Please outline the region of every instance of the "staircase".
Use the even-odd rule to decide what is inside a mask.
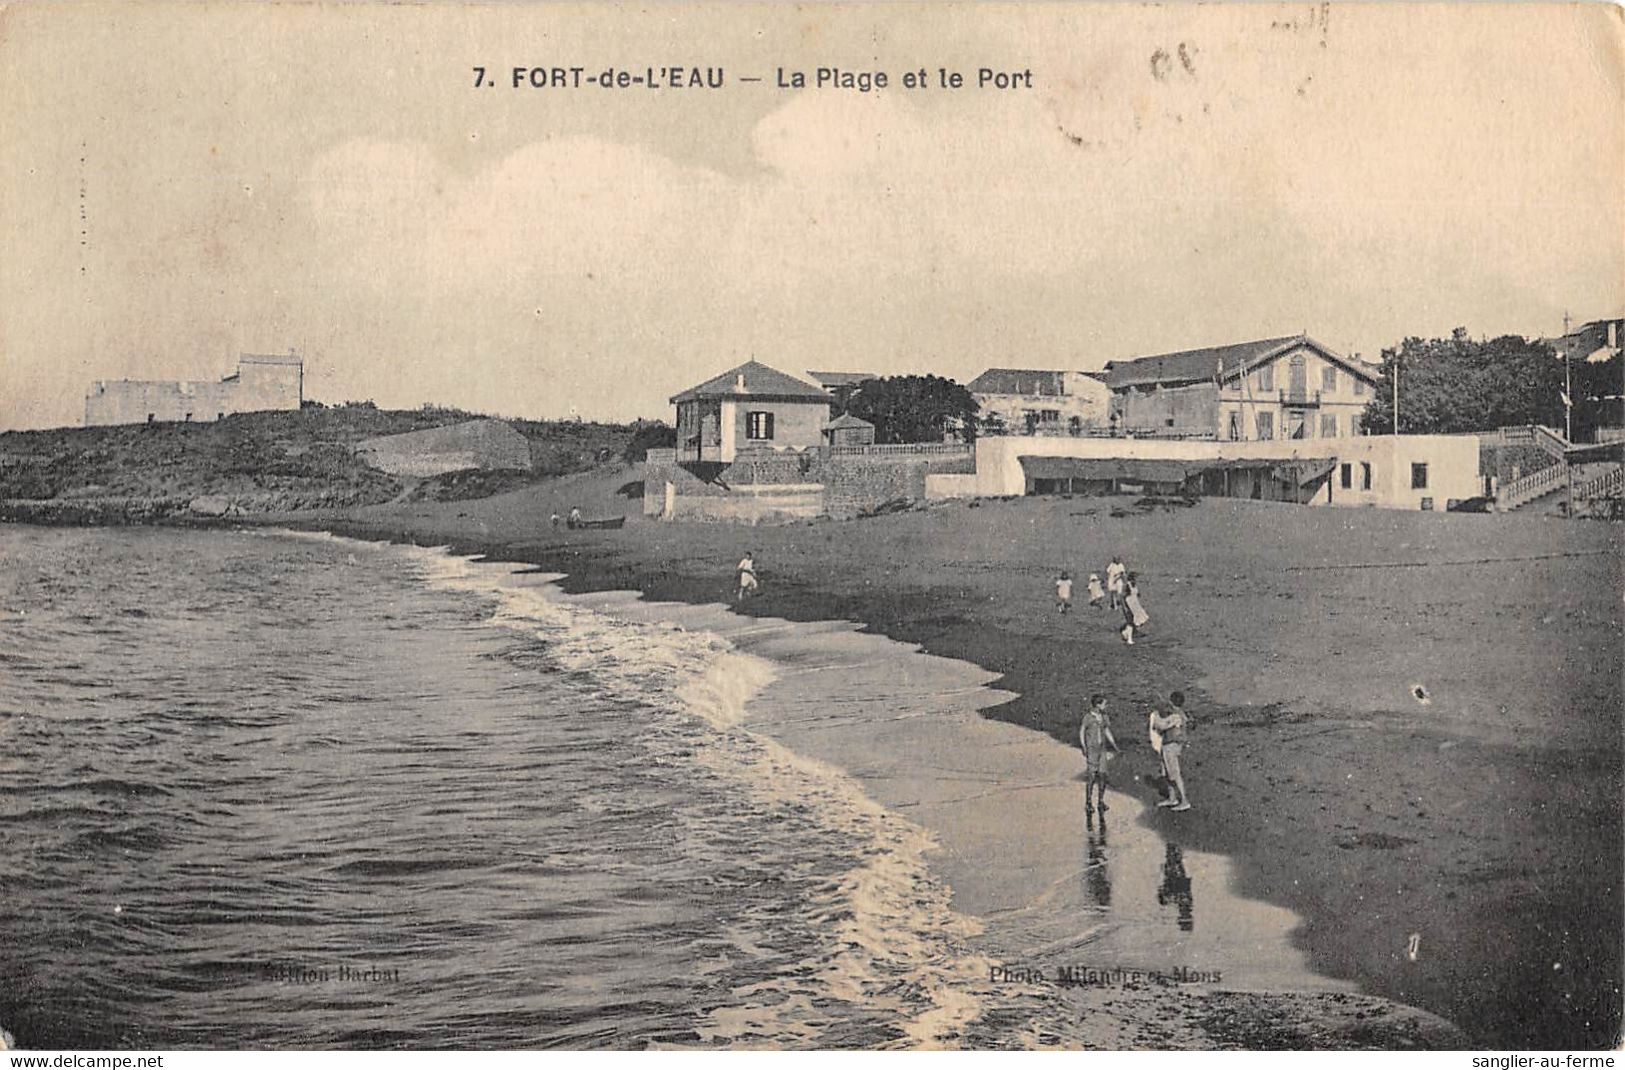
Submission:
[[[1520,508],[1566,486],[1568,466],[1560,462],[1531,473],[1501,486],[1496,497],[1496,506],[1499,511],[1510,511]]]
[[[1501,512],[1528,507],[1567,490],[1568,478],[1571,467],[1574,475],[1572,498],[1577,516],[1591,508],[1588,503],[1625,498],[1625,466],[1615,463],[1569,465],[1560,463],[1521,478],[1502,487],[1497,497],[1497,507]]]
[[[1601,475],[1582,483],[1577,483],[1574,489],[1574,496],[1577,500],[1613,497],[1625,494],[1625,466],[1615,465]]]

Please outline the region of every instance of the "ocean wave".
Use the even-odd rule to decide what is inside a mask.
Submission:
[[[778,676],[774,662],[738,651],[722,636],[654,621],[630,621],[562,601],[551,583],[558,576],[516,575],[513,568],[431,550],[407,550],[430,582],[479,592],[498,600],[491,622],[545,639],[547,657],[570,670],[589,673],[601,688],[643,703],[664,698],[714,730],[691,756],[736,784],[743,831],[794,806],[833,833],[850,851],[841,868],[814,884],[789,917],[754,918],[764,926],[794,926],[802,952],[789,967],[731,990],[729,999],[708,1010],[697,1030],[700,1044],[745,1047],[826,1046],[941,1048],[963,1045],[992,998],[987,982],[991,961],[970,947],[980,923],[951,909],[948,889],[931,873],[924,855],[936,846],[929,833],[871,800],[847,774],[740,726],[751,701]],[[864,1009],[860,1015],[832,1013],[832,1005]],[[739,934],[741,952],[749,953],[750,936]]]

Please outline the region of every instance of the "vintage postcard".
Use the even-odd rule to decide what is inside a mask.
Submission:
[[[1625,21],[1617,4],[664,3],[22,3],[0,6],[0,1038],[9,1067],[173,1067],[190,1051],[1316,1049],[1614,1052],[1621,1039],[1625,636]]]

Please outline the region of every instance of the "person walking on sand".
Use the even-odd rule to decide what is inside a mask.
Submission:
[[[1123,587],[1126,570],[1119,556],[1114,556],[1107,568],[1106,575],[1106,584],[1109,597],[1108,605],[1112,608],[1118,608],[1123,595]]]
[[[1057,610],[1063,616],[1070,611],[1072,604],[1072,595],[1073,581],[1067,571],[1062,571],[1055,582],[1056,590]]]
[[[582,515],[579,507],[572,507],[569,512],[567,522],[568,527],[573,529],[579,526],[582,521]]]
[[[739,585],[736,600],[741,601],[750,593],[759,590],[759,585],[754,567],[753,552],[747,551],[737,567]]]
[[[1182,692],[1176,691],[1169,695],[1169,711],[1166,715],[1153,711],[1150,720],[1151,730],[1161,735],[1160,754],[1165,778],[1171,783],[1174,793],[1172,797],[1158,802],[1156,806],[1169,808],[1176,812],[1189,811],[1191,807],[1182,774],[1181,761],[1184,747],[1188,739],[1188,718],[1183,708],[1184,698]]]
[[[1110,808],[1103,797],[1107,786],[1107,765],[1113,753],[1120,753],[1120,749],[1114,738],[1106,711],[1106,699],[1101,693],[1095,693],[1090,696],[1090,709],[1084,714],[1079,732],[1079,741],[1084,754],[1086,785],[1085,791],[1086,815],[1092,815],[1098,798],[1098,808],[1102,815]]]
[[[1122,633],[1127,645],[1133,645],[1135,632],[1148,624],[1149,618],[1140,601],[1136,574],[1128,573],[1124,580],[1125,592],[1123,596],[1122,609],[1125,621]]]
[[[1093,572],[1088,576],[1087,587],[1090,607],[1099,608],[1105,597],[1105,592],[1102,587],[1099,575]]]

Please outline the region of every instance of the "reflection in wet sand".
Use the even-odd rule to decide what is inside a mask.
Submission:
[[[1170,842],[1165,845],[1165,856],[1162,872],[1162,881],[1157,893],[1158,903],[1165,906],[1171,904],[1176,908],[1179,930],[1186,932],[1194,932],[1194,919],[1192,882],[1185,869],[1182,851],[1178,845]]]
[[[1107,832],[1105,816],[1101,815],[1097,832],[1091,819],[1087,840],[1087,861],[1084,871],[1086,888],[1090,898],[1095,904],[1106,909],[1111,905],[1111,882],[1107,856]]]

